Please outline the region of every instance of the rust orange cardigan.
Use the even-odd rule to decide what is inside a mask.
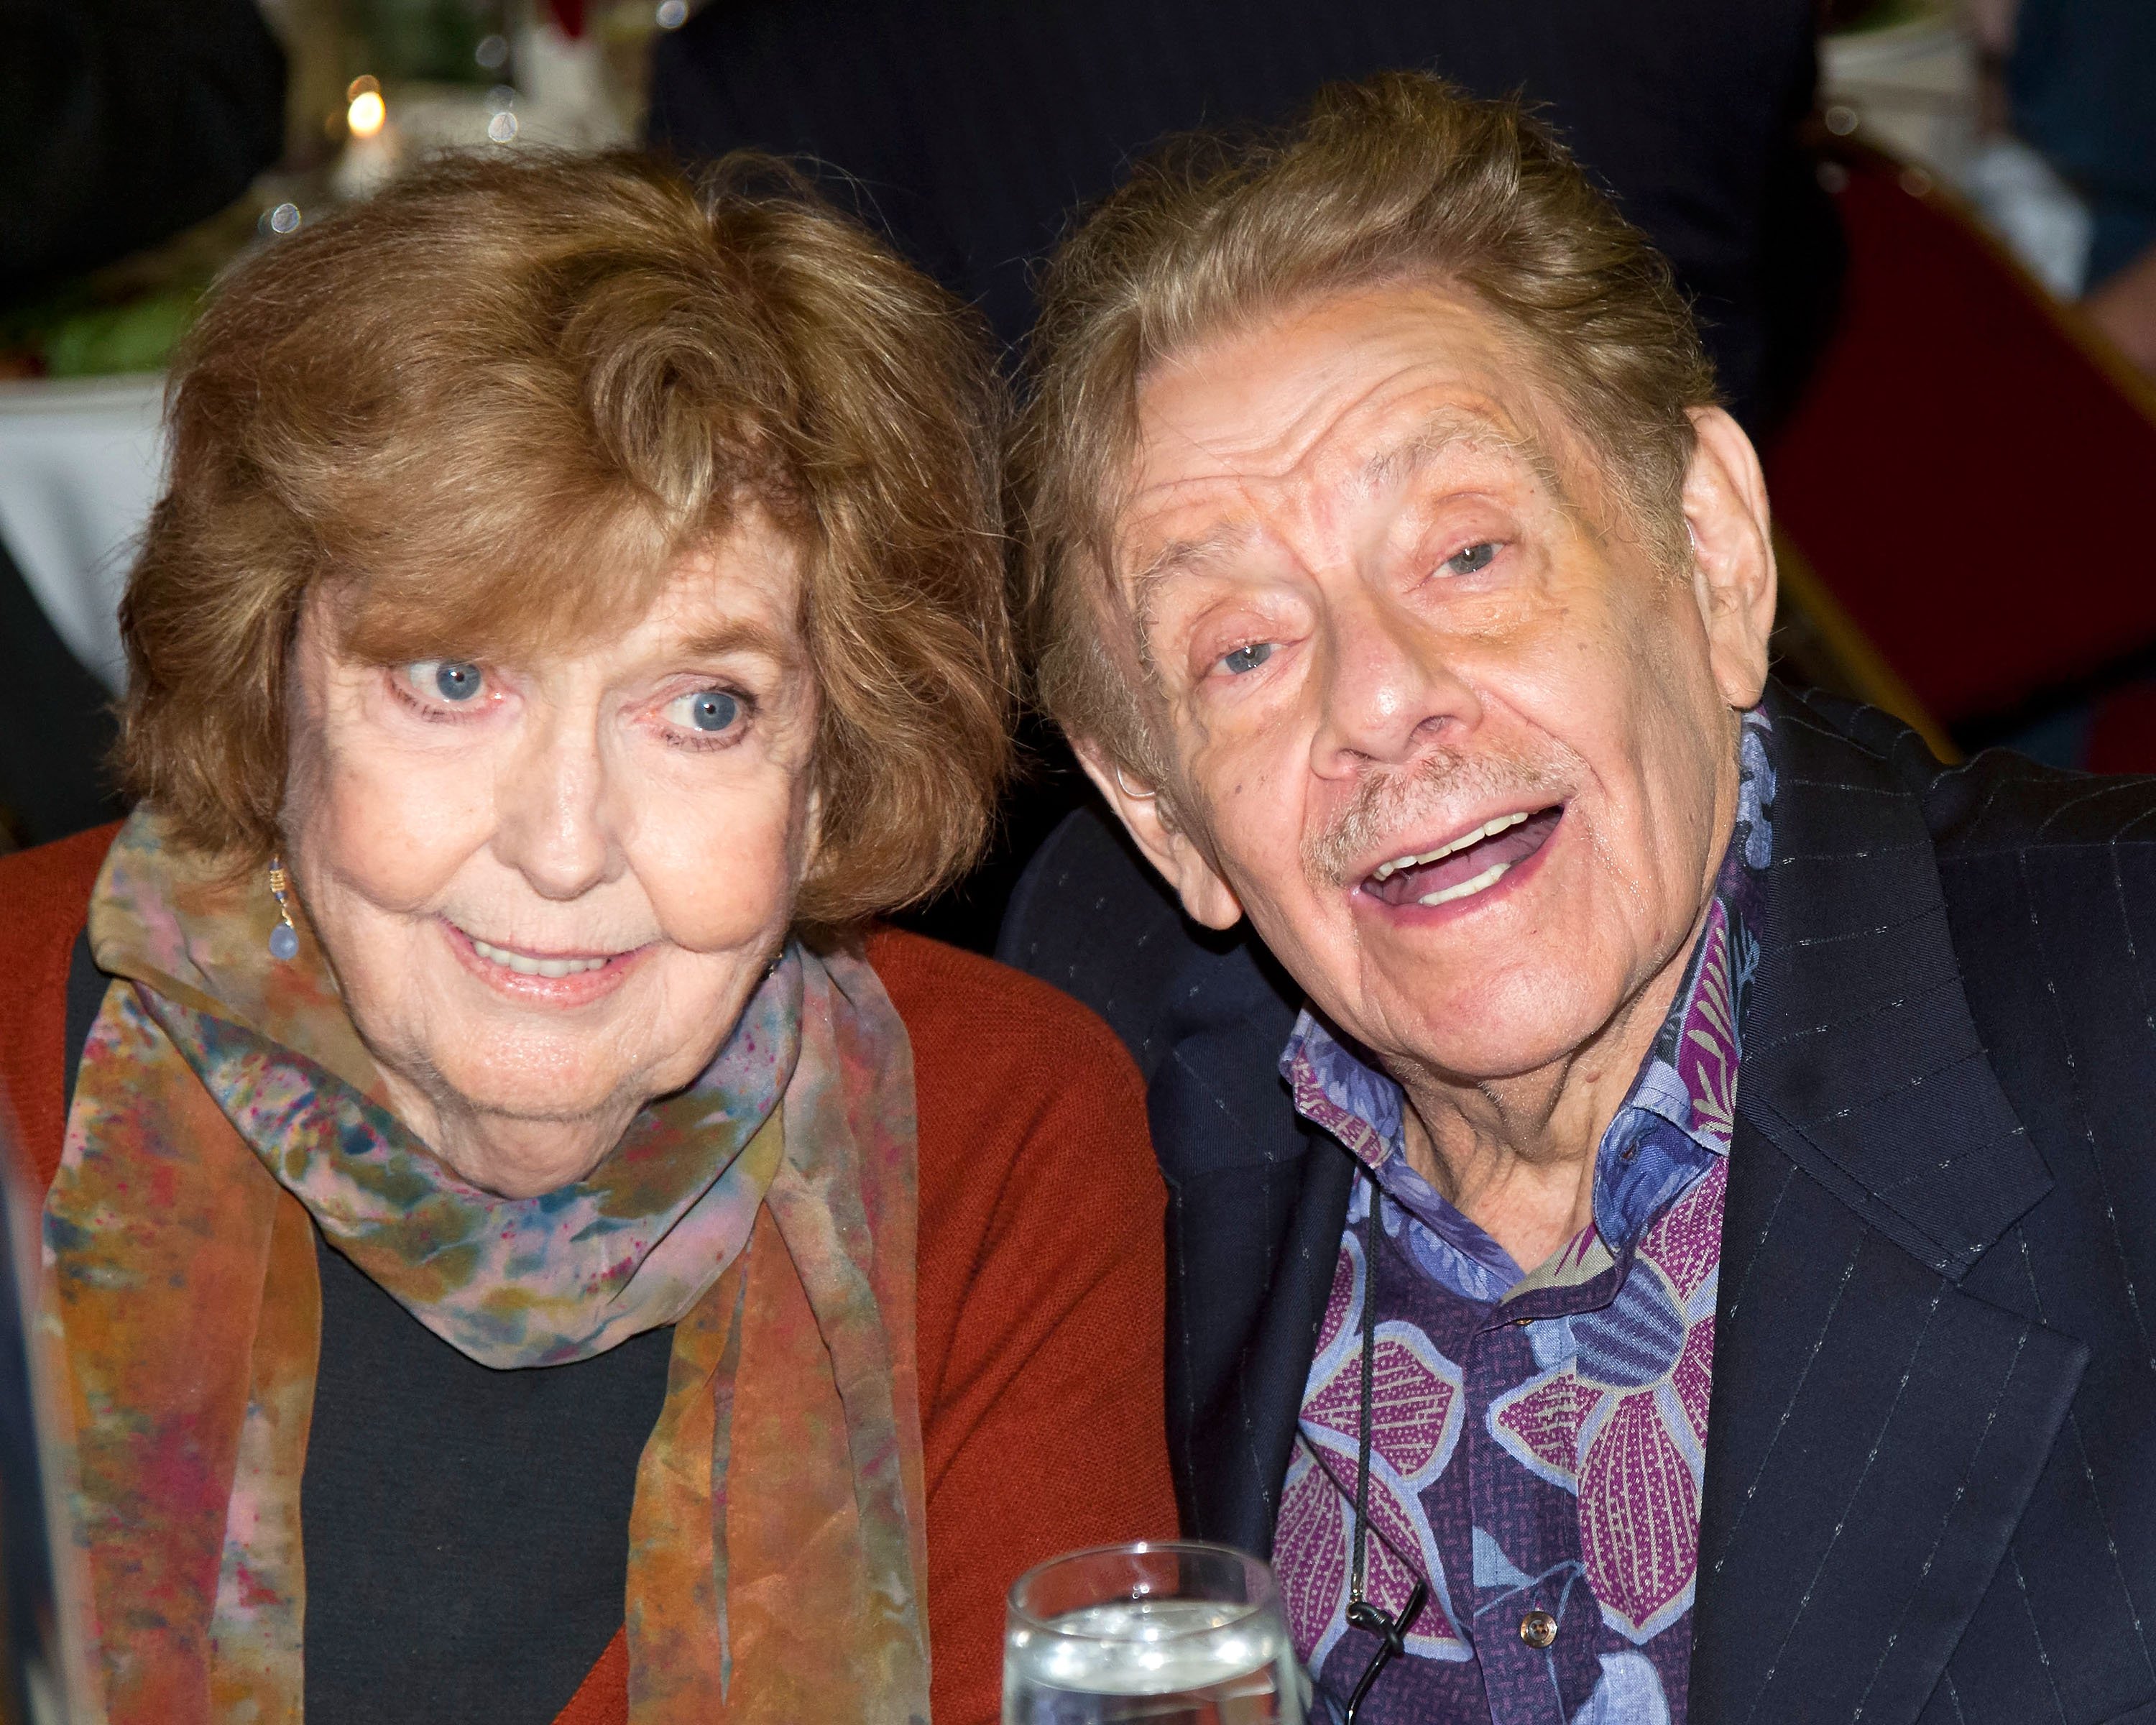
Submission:
[[[985,1725],[998,1715],[1003,1593],[1020,1569],[1064,1549],[1127,1538],[1173,1536],[1176,1521],[1162,1426],[1163,1194],[1149,1144],[1139,1076],[1113,1034],[1086,1010],[1044,985],[986,959],[886,929],[870,937],[867,953],[909,1029],[916,1062],[919,1123],[918,1358],[927,1469],[932,1699],[936,1725]],[[41,1189],[57,1167],[64,1129],[65,984],[72,951],[113,829],[0,859],[0,1076]],[[557,1725],[624,1725],[628,1713],[626,1643],[619,1633]]]

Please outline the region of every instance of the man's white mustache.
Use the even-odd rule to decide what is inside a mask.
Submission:
[[[1305,873],[1316,884],[1342,889],[1356,885],[1375,863],[1373,855],[1408,829],[1472,805],[1516,799],[1519,807],[1528,809],[1562,799],[1580,780],[1569,751],[1556,751],[1554,757],[1531,757],[1509,750],[1472,755],[1446,747],[1433,750],[1405,768],[1366,773],[1349,801],[1322,830],[1306,837],[1301,850]]]

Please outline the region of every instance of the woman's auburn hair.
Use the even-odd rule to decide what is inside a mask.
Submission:
[[[594,639],[642,615],[670,571],[749,508],[764,510],[801,550],[803,637],[819,696],[814,766],[821,839],[794,907],[798,926],[834,928],[921,898],[962,874],[984,844],[1010,764],[1014,668],[995,483],[1002,396],[982,328],[968,311],[768,157],[730,155],[696,183],[654,159],[629,154],[440,157],[362,204],[269,244],[229,274],[178,355],[167,399],[171,474],[129,578],[121,618],[131,672],[117,758],[124,788],[156,809],[179,843],[253,867],[277,850],[287,768],[289,655],[303,601],[317,587],[334,591],[347,648],[378,662],[527,655]]]

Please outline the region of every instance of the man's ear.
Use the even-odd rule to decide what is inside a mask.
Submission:
[[[1223,930],[1235,927],[1244,913],[1239,900],[1187,833],[1176,824],[1154,788],[1132,783],[1093,742],[1080,741],[1073,745],[1081,764],[1146,857],[1176,891],[1187,913],[1202,926]]]
[[[1712,667],[1717,688],[1729,707],[1743,710],[1756,705],[1763,690],[1776,600],[1776,578],[1766,486],[1758,456],[1745,433],[1724,410],[1707,406],[1691,410],[1697,442],[1683,486],[1682,507],[1691,537],[1693,588],[1708,637]]]

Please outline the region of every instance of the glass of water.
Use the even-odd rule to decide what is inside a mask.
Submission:
[[[1150,1542],[1081,1551],[1043,1563],[1020,1577],[1009,1593],[1005,1642],[1003,1725],[1303,1725],[1301,1678],[1285,1628],[1275,1579],[1266,1563],[1228,1547],[1190,1542]]]

